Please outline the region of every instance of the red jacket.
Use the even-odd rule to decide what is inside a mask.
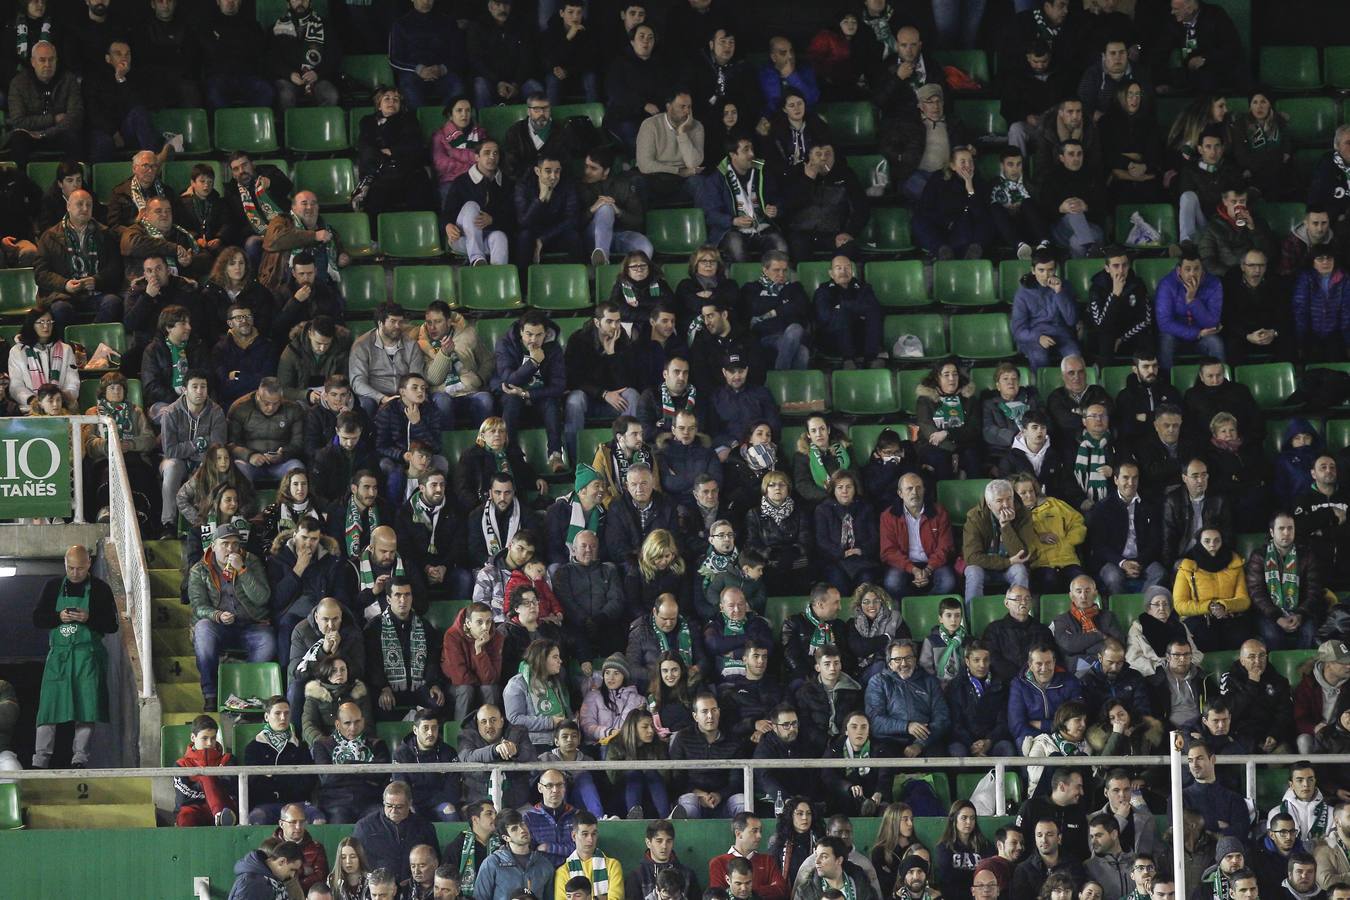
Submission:
[[[314,884],[327,882],[329,872],[325,848],[320,844],[307,832],[304,840],[301,845],[302,853],[302,867],[298,875],[298,879],[303,893],[307,893]],[[279,826],[274,832],[274,837],[280,840],[285,839]]]
[[[753,893],[758,900],[786,900],[790,892],[786,879],[770,854],[757,852],[751,856]],[[709,887],[726,889],[728,882],[726,864],[734,856],[729,852],[712,858],[709,863]]]
[[[928,559],[928,568],[933,569],[952,563],[956,556],[952,531],[947,511],[938,503],[925,504],[920,524],[920,531],[922,548]],[[904,519],[903,503],[898,500],[882,514],[880,520],[880,537],[881,559],[888,567],[911,573],[913,565],[909,557],[909,531]]]
[[[1323,717],[1324,700],[1322,683],[1317,679],[1317,662],[1306,669],[1305,673],[1294,688],[1293,697],[1293,711],[1297,734],[1313,734],[1317,725],[1328,721]],[[1350,682],[1344,682],[1342,688],[1350,687]]]
[[[552,616],[561,616],[565,613],[548,579],[531,580],[519,569],[513,571],[504,588],[503,613],[508,620],[512,618],[510,599],[515,588],[523,586],[533,587],[539,599],[539,617],[544,620]]]
[[[460,610],[454,622],[444,635],[441,662],[442,670],[452,685],[494,685],[500,680],[504,639],[503,633],[496,629],[481,653],[475,653],[473,640],[465,631],[465,621],[469,611],[467,607]]]

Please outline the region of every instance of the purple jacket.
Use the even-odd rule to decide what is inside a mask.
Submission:
[[[1346,343],[1350,345],[1350,278],[1344,270],[1337,269],[1332,272],[1328,286],[1324,290],[1321,275],[1310,269],[1306,269],[1298,274],[1294,288],[1292,306],[1296,332],[1300,341],[1312,336],[1319,338],[1329,337],[1339,332]]]
[[[1160,332],[1188,341],[1197,340],[1202,329],[1219,327],[1222,311],[1222,287],[1220,279],[1207,273],[1202,274],[1195,301],[1188,306],[1186,302],[1186,291],[1180,280],[1178,272],[1174,269],[1159,282],[1156,294],[1157,325]]]

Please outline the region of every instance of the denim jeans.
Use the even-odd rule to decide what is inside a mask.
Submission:
[[[956,589],[956,574],[951,565],[944,565],[931,571],[929,583],[923,588],[915,588],[913,576],[904,570],[893,568],[888,569],[883,577],[883,585],[893,598],[898,600],[905,596],[921,594],[927,596],[951,594]]]
[[[1207,218],[1196,193],[1192,191],[1186,191],[1180,195],[1178,209],[1178,220],[1179,240],[1183,242],[1195,239],[1207,226]]]
[[[609,255],[642,251],[650,258],[655,257],[653,246],[643,233],[632,231],[615,231],[616,212],[614,206],[604,205],[597,210],[585,227],[586,240],[588,245]]]
[[[272,627],[262,624],[237,622],[227,625],[208,619],[201,619],[195,625],[193,631],[193,644],[201,681],[202,691],[205,696],[214,697],[217,693],[217,668],[221,651],[228,649],[244,650],[248,662],[267,662],[276,660],[276,642]]]
[[[1158,337],[1158,363],[1164,371],[1171,372],[1176,352],[1193,352],[1208,356],[1212,356],[1222,361],[1225,357],[1225,347],[1222,337],[1218,334],[1207,335],[1192,341],[1181,339],[1160,330]]]
[[[261,480],[271,481],[280,480],[290,471],[304,466],[304,461],[300,459],[289,459],[281,462],[256,466],[243,460],[235,460],[234,464],[250,483],[255,483]]]
[[[806,335],[803,326],[794,323],[786,326],[781,333],[761,336],[759,340],[761,347],[776,352],[773,370],[805,369],[809,366],[810,351],[803,343]]]
[[[563,443],[569,458],[574,466],[579,462],[590,462],[577,459],[577,436],[584,427],[587,418],[604,418],[610,420],[621,415],[636,416],[638,393],[635,388],[627,388],[622,392],[626,407],[621,411],[617,411],[602,399],[592,399],[580,390],[569,391],[565,398],[565,418],[563,428]]]
[[[605,813],[604,807],[594,780],[592,772],[577,772],[570,775],[571,784],[567,792],[567,799],[574,807],[586,809],[598,818],[604,817]]]
[[[660,771],[628,772],[624,777],[624,811],[644,803],[649,797],[651,809],[645,811],[653,813],[654,818],[662,818],[669,814],[671,806],[665,781]]]
[[[430,81],[424,80],[414,72],[399,71],[396,76],[399,88],[404,96],[405,105],[412,110],[427,105],[440,105],[463,93],[464,87],[462,80],[453,72],[449,72],[437,79]]]
[[[710,818],[733,818],[741,812],[746,810],[746,804],[744,794],[738,793],[723,797],[718,807],[710,810],[703,808],[696,793],[681,794],[676,803],[684,809],[687,818],[691,819]]]
[[[244,238],[242,248],[251,266],[253,271],[257,271],[262,259],[264,251],[262,236],[255,234],[250,234]]]
[[[564,84],[572,88],[579,80],[586,103],[599,102],[600,98],[598,75],[594,72],[582,74],[579,78],[571,75],[564,83],[550,72],[545,76],[545,91],[553,107],[562,104]]]
[[[430,396],[441,416],[445,431],[453,429],[461,422],[465,423],[465,427],[476,427],[485,419],[492,415],[494,407],[492,395],[484,390],[453,396],[441,391],[436,391]]]
[[[1018,343],[1018,349],[1027,357],[1032,374],[1068,356],[1081,355],[1081,349],[1074,339],[1068,338],[1061,334],[1050,335],[1058,342],[1051,348],[1042,347],[1038,341],[1027,343]]]
[[[451,249],[466,256],[471,264],[486,258],[493,265],[507,264],[509,257],[509,240],[505,232],[490,227],[487,232],[475,224],[475,219],[482,212],[478,202],[470,201],[464,204],[457,217],[456,224],[462,233],[462,237],[450,242]]]
[[[1117,563],[1106,563],[1097,572],[1097,581],[1102,590],[1108,597],[1120,593],[1141,593],[1149,587],[1163,584],[1168,575],[1167,570],[1160,562],[1154,562],[1147,565],[1138,578],[1129,578]]]
[[[1014,564],[1004,571],[985,570],[981,567],[967,564],[965,571],[965,601],[968,609],[973,598],[988,594],[987,585],[1006,587],[1015,586],[1030,587],[1030,572],[1027,564]]]
[[[1272,619],[1258,613],[1258,633],[1268,651],[1313,649],[1316,645],[1316,623],[1306,616],[1296,631],[1287,632]]]
[[[975,47],[987,0],[933,0],[932,9],[939,46],[945,49],[967,49]]]
[[[176,494],[189,475],[188,460],[173,458],[163,458],[159,465],[162,489],[161,504],[161,524],[174,524],[177,518]]]
[[[514,441],[518,434],[522,415],[527,410],[534,410],[542,422],[547,434],[547,447],[550,454],[562,451],[562,407],[555,399],[536,404],[511,395],[503,395],[501,399],[502,415],[509,435]]]
[[[1011,740],[1001,740],[992,744],[986,751],[986,755],[992,757],[1009,757],[1018,755]],[[948,755],[952,757],[964,757],[969,756],[969,746],[958,742],[950,742],[947,748]]]
[[[1101,227],[1093,223],[1082,213],[1069,213],[1061,216],[1051,229],[1051,236],[1057,246],[1069,249],[1073,258],[1083,258],[1089,255],[1091,249],[1104,241],[1104,233]]]
[[[212,110],[231,106],[246,107],[269,107],[273,105],[275,92],[272,84],[266,79],[256,75],[241,74],[237,75],[219,75],[209,76],[206,81],[207,105]]]
[[[90,136],[90,154],[92,162],[104,162],[113,160],[119,151],[114,142],[114,135],[119,133],[123,140],[122,150],[130,151],[143,150],[158,151],[164,144],[163,135],[154,128],[149,110],[143,106],[135,106],[128,111],[115,132],[91,131]]]
[[[500,104],[524,102],[524,98],[535,92],[544,92],[544,86],[534,79],[529,79],[520,84],[517,95],[509,101],[501,100],[497,93],[496,83],[486,78],[476,76],[473,80],[473,90],[476,109],[481,110]]]

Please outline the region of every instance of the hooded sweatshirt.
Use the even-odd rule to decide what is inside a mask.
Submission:
[[[236,878],[228,896],[227,900],[287,900],[289,895],[286,885],[272,874],[263,851],[254,850],[238,861],[233,868]]]

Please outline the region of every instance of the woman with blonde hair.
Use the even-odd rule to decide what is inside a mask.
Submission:
[[[369,896],[366,890],[366,876],[370,869],[363,846],[357,838],[348,836],[338,842],[331,868],[331,872],[327,883],[333,893],[335,900],[364,900]]]
[[[747,511],[745,528],[747,545],[761,548],[770,562],[764,576],[766,589],[770,594],[791,593],[791,588],[800,588],[802,573],[810,564],[814,542],[812,518],[800,509],[792,494],[787,474],[771,469],[761,479],[761,502]]]
[[[548,484],[526,460],[518,444],[509,441],[505,420],[498,416],[489,416],[481,422],[474,444],[461,453],[454,470],[454,490],[461,509],[470,510],[482,503],[490,500],[493,478],[500,473],[510,475],[518,496],[532,488],[547,497]]]
[[[886,665],[885,657],[886,647],[896,638],[910,639],[912,635],[910,628],[903,620],[897,604],[886,590],[878,584],[864,581],[856,587],[852,595],[852,616],[845,624],[844,643],[855,661],[854,672],[860,672],[863,682],[884,670]]]
[[[630,561],[624,565],[624,593],[631,618],[647,614],[662,594],[670,593],[676,597],[682,609],[688,609],[691,601],[689,575],[674,535],[667,529],[654,529],[643,541],[636,562]]]
[[[924,847],[917,838],[913,810],[908,804],[901,802],[891,802],[884,808],[873,845],[869,854],[871,862],[877,874],[882,897],[892,897],[897,884],[903,884],[899,867],[903,859],[912,849]]]
[[[517,673],[507,682],[503,695],[506,718],[514,725],[521,725],[529,731],[531,743],[542,753],[553,745],[554,727],[573,716],[571,698],[562,676],[563,662],[561,648],[557,642],[547,639],[540,639],[531,643],[526,649]]]
[[[704,304],[715,303],[730,308],[736,308],[739,302],[739,290],[737,284],[728,276],[722,256],[716,246],[706,244],[699,247],[691,253],[688,264],[688,276],[678,283],[675,293],[678,319],[682,330],[687,329],[687,340],[692,343],[693,338],[702,328],[701,311]]]

